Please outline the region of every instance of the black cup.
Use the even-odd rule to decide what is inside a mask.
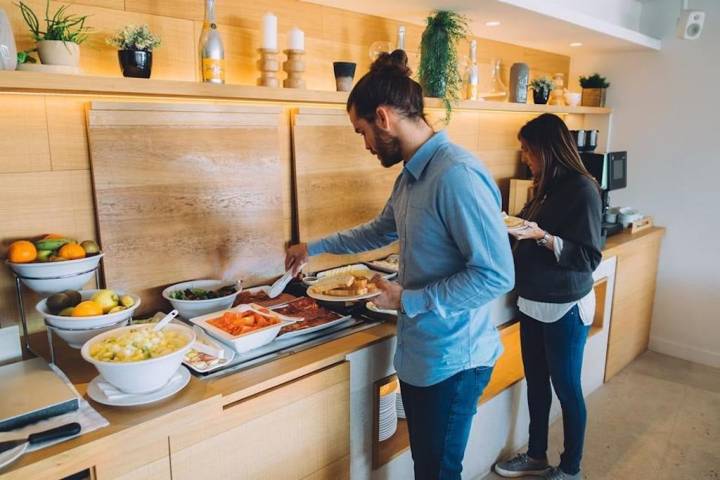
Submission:
[[[152,51],[134,50],[118,50],[118,57],[123,77],[146,78],[150,78],[152,66]]]
[[[334,71],[336,82],[336,91],[350,91],[352,88],[352,84],[356,68],[356,64],[351,62],[333,62]]]
[[[353,78],[355,74],[356,67],[356,63],[350,62],[333,62],[334,74],[336,78],[343,77],[348,77]]]

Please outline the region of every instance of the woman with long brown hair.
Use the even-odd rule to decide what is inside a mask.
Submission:
[[[581,372],[585,342],[595,309],[592,273],[601,261],[601,200],[598,184],[583,165],[568,128],[560,118],[551,114],[543,114],[524,125],[518,135],[522,148],[522,160],[530,167],[534,180],[534,195],[518,216],[525,220],[523,229],[510,231],[517,241],[514,247],[516,281],[521,327],[521,345],[528,390],[528,402],[530,418],[528,451],[495,466],[496,472],[505,477],[540,475],[553,480],[581,479],[580,467],[586,422],[586,411],[581,384]],[[550,466],[547,457],[549,414],[552,400],[551,382],[560,401],[563,416],[564,448],[558,467]]]

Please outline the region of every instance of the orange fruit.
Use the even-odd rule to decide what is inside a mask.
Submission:
[[[85,250],[79,244],[75,243],[67,243],[60,248],[58,252],[58,256],[64,259],[69,260],[84,258],[86,254]]]
[[[15,263],[28,263],[34,261],[37,257],[37,250],[35,246],[32,242],[23,240],[13,242],[9,247],[8,254],[8,261]]]
[[[93,316],[102,315],[103,313],[102,307],[94,301],[88,300],[89,301],[84,301],[76,305],[72,311],[72,317],[78,317]]]

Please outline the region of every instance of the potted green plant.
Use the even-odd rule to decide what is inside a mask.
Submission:
[[[40,21],[32,9],[22,1],[17,4],[33,38],[37,43],[37,50],[41,63],[49,65],[62,65],[77,67],[80,61],[80,50],[79,45],[85,41],[90,30],[85,24],[88,16],[67,13],[68,5],[62,5],[51,15],[50,10],[50,1],[46,0],[44,23],[44,28],[40,26]]]
[[[150,78],[152,66],[152,51],[159,46],[161,42],[159,37],[151,32],[149,27],[146,23],[145,25],[128,25],[118,32],[112,37],[107,39],[107,43],[118,48],[118,57],[120,66],[123,76],[127,77],[146,78]]]
[[[458,41],[466,36],[468,31],[468,19],[462,15],[451,11],[435,11],[433,15],[427,18],[427,25],[422,35],[421,44],[421,60],[418,73],[420,82],[426,96],[441,98],[445,104],[447,113],[446,120],[449,120],[453,101],[459,100],[462,78],[458,65],[457,48]]]
[[[531,81],[529,86],[533,91],[533,98],[535,104],[547,104],[550,94],[550,93],[554,88],[554,83],[549,77],[543,76],[544,77],[537,78]]]
[[[579,77],[579,82],[582,89],[582,97],[581,104],[584,106],[599,107],[604,107],[606,99],[606,90],[610,85],[606,78],[596,73],[588,77],[582,76]]]

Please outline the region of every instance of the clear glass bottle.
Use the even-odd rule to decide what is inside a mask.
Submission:
[[[405,50],[405,39],[406,29],[404,25],[400,25],[398,28],[397,33],[397,37],[395,49],[401,50]]]
[[[224,49],[221,36],[217,28],[215,10],[215,0],[206,0],[205,15],[202,32],[200,37],[199,48],[202,81],[212,83],[223,84],[225,80]]]
[[[483,97],[494,100],[502,100],[508,93],[507,87],[501,80],[501,59],[492,59],[490,66],[490,75],[488,91],[482,95]]]
[[[471,40],[470,45],[470,62],[467,75],[467,99],[472,100],[478,100],[479,71],[477,60],[477,40]]]

